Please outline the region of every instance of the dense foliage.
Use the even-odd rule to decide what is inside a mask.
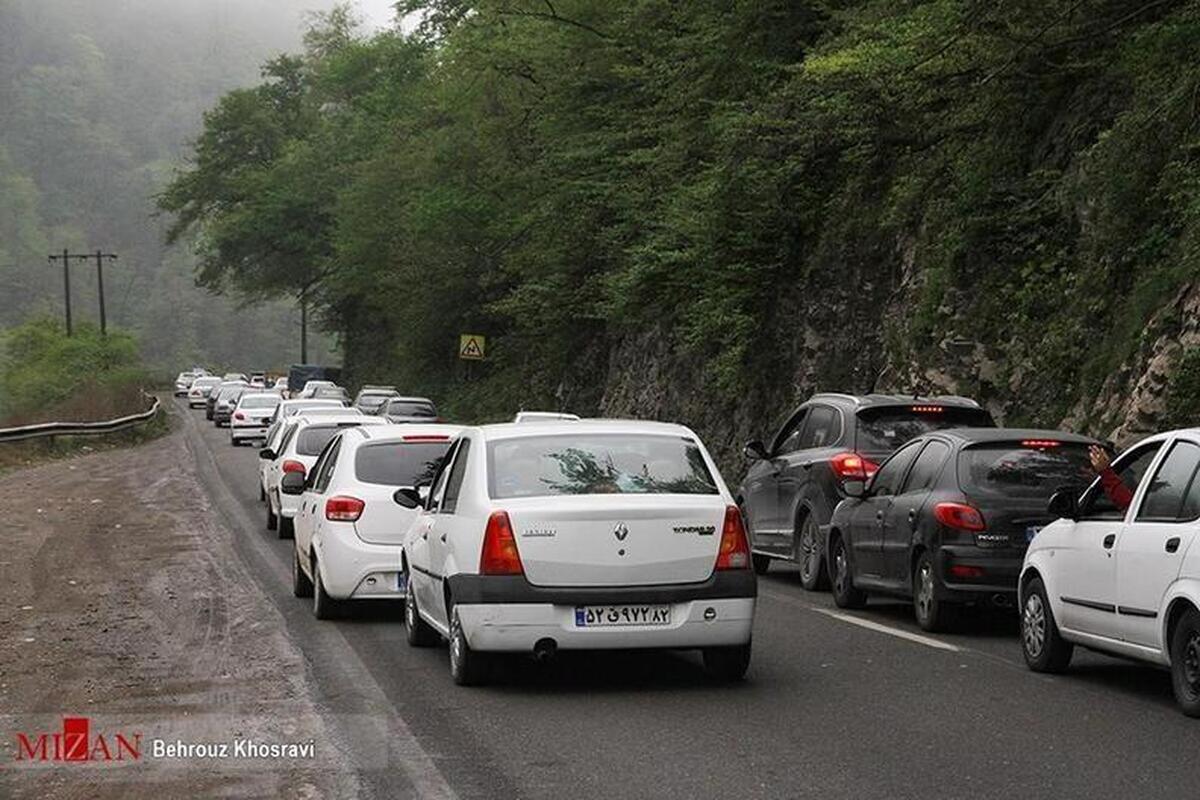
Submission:
[[[1200,211],[1200,138],[1196,137],[1200,3],[1165,0],[728,0],[688,3],[655,0],[407,0],[399,5],[423,19],[418,31],[362,37],[336,12],[312,30],[304,53],[269,63],[261,86],[227,95],[207,117],[193,167],[177,176],[163,199],[181,234],[200,230],[204,282],[261,296],[311,293],[329,327],[343,335],[348,366],[359,379],[388,378],[442,396],[473,417],[501,416],[520,405],[712,417],[706,409],[761,412],[808,388],[867,390],[884,369],[884,384],[909,389],[943,371],[957,388],[992,401],[1013,420],[1055,423],[1136,345],[1152,312],[1197,275]],[[689,403],[651,394],[617,402],[600,396],[629,361],[648,351],[691,374],[696,396]],[[469,331],[490,336],[489,361],[471,375],[455,357],[457,335]]]

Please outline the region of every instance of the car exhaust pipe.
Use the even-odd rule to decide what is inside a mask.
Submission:
[[[557,649],[557,642],[553,639],[548,637],[542,639],[535,643],[533,653],[536,660],[540,663],[544,663],[549,661],[556,655]]]

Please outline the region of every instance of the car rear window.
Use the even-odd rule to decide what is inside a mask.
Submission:
[[[688,438],[662,435],[595,434],[588,435],[525,437],[491,442],[488,447],[489,494],[494,499],[532,496],[614,494],[714,494],[718,492],[714,479],[697,444]]]
[[[239,405],[244,408],[252,408],[256,409],[273,408],[281,402],[281,398],[273,396],[261,396],[259,397],[245,397],[241,399]]]
[[[436,418],[436,411],[434,406],[430,403],[406,401],[391,401],[388,405],[386,411],[387,415],[402,416]]]
[[[314,425],[303,428],[296,438],[296,451],[298,455],[314,456],[319,455],[326,445],[342,428],[355,426],[356,423],[345,422],[334,425]]]
[[[960,452],[958,463],[960,485],[967,494],[974,496],[1047,499],[1060,488],[1071,487],[1083,488],[1096,476],[1091,467],[1087,444],[1063,443],[1047,440],[1024,444],[1020,442],[1002,442],[968,446]]]
[[[995,427],[994,422],[989,413],[981,409],[976,409],[936,405],[896,406],[865,409],[858,413],[856,450],[867,453],[889,453],[897,449],[906,442],[920,435],[938,430],[963,427]]]
[[[356,478],[362,482],[395,486],[414,486],[431,483],[438,468],[450,445],[448,440],[443,442],[386,442],[364,445],[358,449],[355,461]]]

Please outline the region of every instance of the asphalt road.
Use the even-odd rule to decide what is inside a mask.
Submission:
[[[745,683],[727,687],[706,681],[697,655],[688,653],[567,653],[545,667],[519,657],[506,663],[495,684],[480,688],[456,688],[449,678],[445,647],[417,651],[404,643],[400,609],[388,604],[366,604],[341,621],[319,623],[290,591],[291,544],[266,531],[256,481],[256,449],[230,447],[226,430],[214,430],[199,412],[182,411],[203,487],[238,533],[239,553],[256,581],[276,600],[288,630],[308,657],[310,676],[322,690],[318,699],[369,796],[602,798],[801,797],[837,798],[1200,797],[1200,725],[1177,712],[1166,671],[1079,651],[1066,676],[1040,676],[1027,671],[1020,656],[1015,613],[991,613],[967,620],[954,634],[925,635],[915,626],[909,605],[874,600],[864,612],[840,612],[827,594],[804,592],[793,569],[777,566],[761,580],[752,665]]]

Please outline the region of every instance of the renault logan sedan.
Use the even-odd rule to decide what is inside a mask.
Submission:
[[[486,677],[492,652],[525,652],[547,657],[559,649],[665,648],[700,649],[706,670],[718,679],[739,680],[748,668],[757,587],[742,517],[707,450],[692,431],[679,425],[609,420],[572,423],[508,424],[466,429],[451,448],[424,501],[417,490],[398,490],[396,501],[422,510],[405,537],[406,616],[408,643],[421,647],[448,638],[451,676],[459,684],[478,683]]]
[[[1077,501],[1077,494],[1064,490],[1053,497],[1049,508],[1060,518],[1037,534],[1026,555],[1020,581],[1022,649],[1028,666],[1035,671],[1056,672],[1068,668],[1075,645],[1170,667],[1176,699],[1186,715],[1200,718],[1200,544],[1200,428],[1155,435],[1127,450],[1097,477]]]

